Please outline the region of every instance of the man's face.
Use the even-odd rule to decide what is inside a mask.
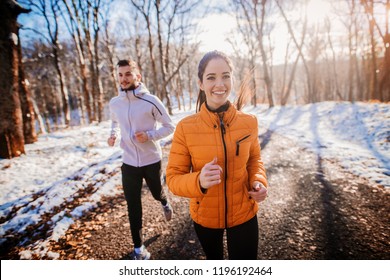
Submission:
[[[141,79],[141,75],[137,73],[131,71],[131,67],[129,66],[120,66],[122,67],[118,67],[118,78],[120,85],[123,90],[128,89],[135,89],[138,85]]]

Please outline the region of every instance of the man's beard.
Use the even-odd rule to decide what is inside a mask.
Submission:
[[[137,84],[136,86],[134,82],[129,88],[129,90],[135,90],[138,86]]]
[[[137,85],[134,83],[132,83],[129,87],[125,88],[122,87],[122,90],[134,90],[138,87],[138,83]]]

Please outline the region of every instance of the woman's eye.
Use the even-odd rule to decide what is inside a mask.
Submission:
[[[225,79],[230,79],[230,75],[226,75],[222,77]]]
[[[215,77],[208,77],[207,80],[215,80]]]

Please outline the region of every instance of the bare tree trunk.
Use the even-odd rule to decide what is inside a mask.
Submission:
[[[385,33],[383,37],[383,42],[385,50],[385,52],[381,72],[381,77],[379,85],[379,91],[381,95],[382,99],[381,100],[386,102],[390,100],[390,41],[389,24],[390,18],[389,20],[390,12],[390,0],[386,0],[385,27]]]
[[[357,91],[357,95],[359,100],[365,100],[364,92],[363,79],[360,78],[361,74],[358,57],[357,56],[357,51],[354,51],[354,57],[353,55],[355,66],[356,85]],[[360,45],[359,38],[359,30],[358,26],[357,17],[355,17],[353,23],[354,21],[354,32],[355,44],[354,48],[357,50],[358,46]]]
[[[251,69],[253,69],[252,80],[253,89],[252,104],[255,107],[257,107],[257,91],[256,74],[256,67],[254,57],[251,57]]]
[[[341,100],[342,98],[340,93],[339,82],[338,84],[337,66],[337,62],[335,49],[334,49],[331,37],[331,23],[328,17],[326,20],[327,38],[328,44],[331,50],[332,56],[332,71],[333,72],[328,75],[333,76],[333,78],[335,85],[335,89],[331,95],[333,100],[337,100],[338,96]],[[350,31],[349,36],[351,39],[352,35],[351,30]],[[353,74],[350,81],[352,84],[353,82]],[[349,68],[351,74],[353,70],[354,69]],[[353,87],[351,83],[350,85],[350,89],[354,88]],[[352,54],[351,49],[350,47],[350,54]]]
[[[161,99],[164,99],[161,97],[163,97],[160,91],[159,84],[157,77],[157,70],[156,63],[153,52],[153,42],[151,29],[151,25],[148,17],[147,21],[148,37],[148,43],[150,59],[152,67],[152,78],[154,91],[157,96]]]
[[[311,83],[311,88],[309,88],[309,102],[312,103],[319,102],[323,100],[319,86],[320,86],[319,73],[319,68],[318,59],[323,49],[323,43],[321,39],[318,34],[318,26],[313,30],[313,34],[311,37],[311,41],[310,41],[308,50],[309,54],[309,70]]]
[[[306,59],[303,54],[303,44],[300,45],[297,41],[292,26],[279,2],[279,0],[278,0],[276,1],[275,1],[278,6],[287,25],[288,29],[289,32],[296,46],[300,56],[306,73],[307,81],[307,91],[305,91],[309,96],[309,98],[312,93],[311,92],[312,87],[311,82],[310,71],[306,61]],[[305,29],[306,31],[307,19],[307,13],[305,13],[305,17],[304,21]],[[311,98],[310,98],[306,101],[310,101]]]
[[[237,23],[241,32],[244,36],[244,40],[250,49],[251,56],[258,51],[252,50],[252,43],[251,37],[255,37],[257,40],[256,45],[256,49],[259,49],[262,63],[262,73],[263,77],[262,80],[264,80],[268,102],[270,107],[274,107],[274,100],[272,88],[272,70],[270,66],[264,42],[266,37],[264,34],[265,24],[266,8],[267,0],[255,1],[248,1],[238,0],[234,2],[235,6],[238,10],[241,8],[247,23],[247,28],[241,26],[240,23],[241,19],[238,17]],[[258,9],[260,3],[261,14],[259,17],[258,13]],[[258,102],[252,97],[253,102]],[[271,61],[272,59],[272,50],[271,53]],[[256,85],[256,82],[253,84]],[[253,64],[253,60],[251,63]]]
[[[176,79],[177,89],[176,88],[177,96],[180,105],[179,110],[181,110],[181,103],[184,109],[185,109],[186,104],[185,106],[184,91],[183,80],[182,78],[181,71],[179,71]]]
[[[169,114],[172,115],[172,108],[170,99],[168,93],[166,80],[167,82],[166,73],[166,69],[164,61],[164,52],[163,50],[164,48],[162,40],[161,20],[160,1],[161,0],[154,0],[155,4],[157,21],[157,30],[158,46],[159,50],[160,66],[160,70],[162,77],[162,81],[161,94],[162,98],[166,99],[166,103]],[[167,44],[166,48],[169,48],[169,45]],[[165,58],[168,59],[170,58]]]
[[[390,34],[387,34],[385,41],[385,45],[386,47],[381,75],[381,79],[379,85],[379,91],[381,94],[381,101],[387,102],[390,101]]]
[[[108,61],[109,72],[110,76],[110,82],[111,86],[114,90],[114,94],[118,94],[118,84],[116,80],[115,66],[114,59],[114,52],[108,29],[108,25],[109,21],[107,20],[106,19],[104,26],[104,32],[105,36],[103,39],[105,49]]]
[[[94,69],[96,81],[97,85],[95,86],[97,87],[96,98],[95,102],[97,102],[97,114],[98,122],[101,122],[103,117],[102,115],[103,113],[103,88],[100,73],[100,62],[99,45],[98,47],[99,39],[99,33],[100,29],[99,18],[99,12],[101,1],[102,0],[95,0],[92,7],[93,11],[93,19],[94,41]]]
[[[35,115],[39,125],[41,134],[47,134],[47,133],[46,129],[45,124],[41,115],[40,112],[39,108],[34,100],[32,100],[32,101],[34,112]]]
[[[94,45],[91,34],[90,30],[91,28],[90,24],[91,18],[91,10],[90,12],[91,5],[90,1],[86,2],[85,5],[82,4],[83,0],[78,0],[78,5],[81,9],[81,13],[79,13],[80,17],[79,18],[79,23],[84,33],[85,37],[84,39],[86,47],[87,54],[89,65],[89,72],[91,76],[92,100],[91,104],[92,108],[91,113],[92,117],[91,121],[96,121],[98,114],[98,82],[95,63],[94,52]]]
[[[370,69],[371,73],[369,91],[369,95],[370,99],[379,99],[378,89],[377,66],[377,62],[376,47],[377,43],[375,39],[375,35],[374,33],[375,27],[374,8],[374,4],[373,0],[363,0],[361,1],[365,8],[366,14],[369,24],[370,45],[371,49],[371,62]]]
[[[145,1],[144,0],[142,5],[139,4],[134,1],[136,0],[131,0],[131,1],[133,5],[143,16],[145,20],[147,28],[148,34],[148,46],[151,66],[152,74],[153,88],[156,95],[157,95],[161,100],[163,96],[161,95],[158,78],[157,73],[157,68],[156,63],[153,52],[153,37],[151,27],[152,29],[150,16],[151,2],[152,0]],[[147,4],[146,8],[145,4]]]
[[[289,43],[287,43],[284,59],[283,72],[282,81],[280,89],[280,94],[281,98],[280,99],[280,103],[282,106],[286,105],[288,98],[288,96],[286,96],[287,88],[286,90],[286,85],[287,73],[289,62]]]
[[[259,45],[262,59],[263,63],[262,62],[263,68],[263,73],[266,86],[268,99],[269,103],[269,107],[273,107],[274,105],[272,87],[272,83],[268,69],[268,61],[264,46],[263,37],[265,13],[265,7],[267,0],[262,0],[261,3],[262,7],[261,8],[261,23],[258,22],[257,9],[256,4],[255,7],[254,7],[258,37]]]
[[[42,16],[45,22],[46,28],[46,35],[42,35],[49,43],[52,49],[52,53],[54,58],[54,66],[56,70],[57,74],[57,78],[59,82],[60,88],[59,86],[60,91],[62,104],[63,122],[67,127],[70,122],[70,110],[68,92],[65,83],[64,74],[61,68],[60,63],[59,53],[60,47],[58,40],[59,27],[58,18],[59,8],[58,4],[59,0],[49,0],[51,1],[41,0],[37,1],[29,0],[27,3],[32,7],[36,8],[40,16]],[[42,32],[35,31],[38,32],[42,34]]]
[[[60,81],[60,88],[62,101],[62,105],[64,117],[64,122],[66,127],[68,127],[70,122],[70,121],[69,98],[67,89],[65,85],[63,71],[61,70],[60,61],[58,53],[58,43],[57,46],[53,48],[53,53],[54,57],[55,65],[54,65],[57,72],[59,83]]]
[[[248,49],[248,60],[250,70],[251,78],[250,82],[253,90],[253,94],[250,101],[253,106],[257,107],[257,92],[258,88],[256,76],[257,71],[256,70],[256,61],[259,55],[258,50],[258,42],[256,37],[253,33],[254,29],[243,2],[241,1],[232,1],[231,11],[236,15],[236,22],[240,35],[242,35],[243,39],[238,41],[236,40],[228,39],[228,41],[231,45],[234,50],[237,57],[240,57],[242,52],[241,44],[245,43],[245,45]],[[237,12],[241,7],[244,11],[246,22],[243,24],[241,12]],[[240,77],[241,81],[245,79],[244,75],[243,77]],[[244,70],[239,72],[244,73]],[[243,70],[246,67],[242,67]]]
[[[361,0],[365,10],[369,24],[369,28],[371,44],[371,77],[370,98],[374,99],[378,99],[381,101],[389,100],[390,96],[390,57],[390,43],[389,24],[390,2],[389,0],[383,1]],[[376,49],[377,41],[374,33],[376,28],[382,41],[384,49],[384,56],[382,64],[380,65],[381,61],[377,58]],[[375,16],[374,10],[382,10],[382,7],[374,7],[374,5],[382,5],[385,11],[385,24],[384,31],[382,26]]]
[[[296,71],[298,64],[300,56],[300,55],[299,51],[292,66],[291,74],[290,75],[288,84],[284,93],[281,100],[281,105],[285,105],[291,93],[293,82],[295,78]],[[302,28],[302,35],[301,40],[298,47],[300,49],[302,49],[305,40],[307,29],[307,22],[306,17],[303,25]],[[282,12],[284,15],[284,13],[281,6],[280,6],[278,2],[276,2],[279,8]],[[288,64],[287,58],[286,60],[285,64]],[[287,20],[286,17],[285,20]]]
[[[299,54],[298,54],[292,66],[291,75],[290,73],[289,81],[284,94],[282,97],[281,105],[286,105],[287,101],[290,96],[292,88],[293,80],[294,82],[297,67],[299,59]]]
[[[174,91],[178,106],[178,109],[181,110],[182,104],[181,105],[180,91],[179,78],[177,78],[176,77],[175,82],[173,86],[173,91]]]
[[[68,3],[68,0],[62,0],[66,8],[67,14],[62,13],[69,32],[73,39],[75,44],[78,61],[79,65],[82,84],[82,88],[84,96],[84,101],[82,106],[85,106],[86,110],[81,110],[87,112],[88,122],[89,123],[92,121],[93,117],[91,105],[91,98],[88,86],[87,68],[84,53],[84,49],[83,40],[81,34],[81,26],[78,9],[76,3],[72,0],[72,4],[73,10]],[[65,18],[66,14],[69,18],[67,19]]]
[[[137,59],[137,63],[140,69],[141,73],[143,73],[142,57],[141,44],[141,37],[140,33],[137,32],[135,40],[135,51]],[[136,26],[136,30],[139,30],[138,15],[137,13],[136,15],[136,19],[135,19],[137,27]]]
[[[354,74],[353,76],[354,68],[354,64],[353,57],[354,53],[352,41],[353,36],[352,35],[352,21],[354,14],[355,3],[356,2],[352,1],[352,7],[351,7],[349,20],[351,21],[348,25],[348,37],[349,57],[349,63],[348,78],[349,82],[348,95],[348,101],[353,102],[354,100],[353,94],[354,92]],[[337,75],[335,75],[336,81],[337,83]]]
[[[189,98],[189,110],[192,110],[193,94],[193,88],[192,81],[191,77],[192,77],[191,67],[189,63],[188,62],[187,71],[188,84]]]
[[[50,5],[51,10],[53,15],[54,22],[54,26],[52,28],[50,21],[49,16],[46,12],[45,8],[43,8],[43,15],[45,19],[52,46],[56,70],[58,75],[58,79],[60,84],[60,88],[62,103],[62,109],[64,116],[64,120],[65,126],[69,126],[70,120],[69,98],[67,89],[65,85],[63,72],[60,65],[60,60],[58,50],[59,52],[60,46],[58,40],[59,25],[58,22],[58,0],[51,0]],[[45,3],[41,2],[42,7],[45,7]]]
[[[34,108],[36,116],[38,116],[38,120],[39,122],[40,112],[42,112],[43,118],[42,122],[40,122],[41,128],[41,132],[44,133],[52,131],[50,126],[49,119],[49,114],[47,108],[47,104],[48,96],[50,95],[51,91],[50,89],[48,90],[46,85],[47,81],[47,77],[43,76],[41,80],[41,84],[40,87],[36,87],[34,93],[35,99],[33,103]],[[37,103],[36,104],[35,100],[39,100],[41,102]]]
[[[0,1],[0,10],[2,13],[2,19],[0,22],[0,109],[0,158],[10,158],[19,156],[25,152],[24,143],[22,112],[19,93],[19,72],[21,62],[19,59],[18,52],[21,52],[18,36],[18,29],[17,18],[19,14],[29,12],[20,6],[15,2],[10,0]]]
[[[20,38],[18,37],[18,50],[19,70],[18,68],[19,74],[19,93],[21,104],[23,120],[23,128],[25,144],[29,144],[33,143],[37,141],[37,136],[35,128],[35,117],[31,93],[28,86],[28,82],[25,76],[22,62],[22,58],[21,45]]]

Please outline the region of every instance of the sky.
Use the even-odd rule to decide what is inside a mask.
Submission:
[[[230,55],[234,53],[234,49],[228,41],[228,38],[233,39],[238,42],[243,41],[242,37],[237,30],[237,21],[235,15],[230,12],[225,11],[218,5],[211,5],[211,11],[200,19],[197,25],[197,31],[199,35],[195,37],[200,43],[200,51],[205,52],[217,49]],[[309,0],[306,7],[308,22],[308,26],[323,25],[327,17],[331,20],[332,30],[333,34],[346,34],[345,28],[335,16],[332,6],[333,1],[325,0]],[[286,24],[275,6],[274,11],[275,13],[277,10],[278,16],[270,17],[266,20],[273,25],[269,38],[264,38],[264,42],[267,44],[269,39],[271,40],[273,51],[273,61],[275,65],[284,63],[285,57],[286,47],[290,38]],[[299,8],[291,9],[286,9],[285,12],[290,20],[295,20],[302,19],[304,15],[304,6]],[[241,50],[242,54],[248,53],[246,45],[241,42]],[[294,26],[297,37],[301,28],[299,24]],[[337,2],[337,7],[345,4],[341,2]],[[337,46],[337,42],[333,44]]]
[[[106,121],[99,124],[73,128],[39,136],[38,142],[26,145],[26,155],[17,158],[0,160],[0,219],[4,219],[14,207],[18,208],[16,214],[0,225],[0,244],[4,242],[6,233],[18,232],[23,233],[28,226],[38,222],[45,213],[50,213],[63,203],[75,200],[79,191],[89,189],[93,194],[73,209],[62,209],[52,219],[49,227],[52,232],[45,240],[39,240],[35,243],[26,247],[20,254],[21,259],[31,259],[33,255],[54,259],[58,258],[57,254],[49,251],[47,245],[50,240],[58,240],[75,221],[87,210],[94,208],[103,196],[114,196],[122,192],[119,168],[121,164],[121,151],[117,143],[115,147],[108,147],[106,141],[110,132],[110,122]],[[351,172],[368,180],[367,188],[380,185],[390,188],[390,105],[381,103],[324,102],[300,106],[276,106],[270,109],[265,105],[257,107],[248,107],[244,110],[258,117],[260,133],[271,130],[295,141],[297,145],[307,148],[325,159],[332,159]],[[193,112],[174,111],[173,121],[176,123],[185,116]],[[171,140],[171,136],[162,140],[160,144],[163,146]]]
[[[193,40],[200,43],[199,52],[205,52],[217,49],[230,55],[234,52],[233,48],[227,40],[229,38],[239,42],[242,42],[242,37],[236,30],[237,24],[235,15],[230,12],[227,4],[220,1],[203,1],[198,7],[199,13],[197,13],[199,17],[192,17],[196,28],[195,36],[190,36],[190,41]],[[279,64],[284,62],[285,50],[290,37],[287,31],[286,24],[279,14],[278,16],[268,18],[269,22],[275,21],[270,37],[272,42],[274,63]],[[110,20],[113,30],[119,39],[123,36],[130,36],[135,26],[131,20],[122,20],[130,14],[131,5],[126,1],[117,0],[110,13],[114,15]],[[323,23],[325,18],[333,14],[332,10],[331,1],[323,0],[308,0],[307,10],[309,25],[319,23]],[[37,16],[34,12],[27,14],[22,14],[18,17],[18,21],[22,24],[24,28],[32,28],[38,30],[41,35],[46,33],[46,24],[42,17]],[[37,33],[22,29],[20,33],[22,38],[22,44],[30,42],[30,39],[37,38]],[[303,8],[297,9],[287,9],[286,12],[290,19],[294,19],[302,18]],[[70,39],[68,32],[63,24],[61,16],[60,21],[61,26],[60,39]],[[332,27],[336,31],[342,29],[345,34],[344,26],[336,25],[336,21],[332,19]],[[245,45],[241,44],[243,54],[247,53]],[[201,13],[202,8],[209,8],[206,14]],[[337,2],[339,6],[341,2]],[[265,43],[269,38],[265,39]],[[297,25],[296,28],[301,28]]]

